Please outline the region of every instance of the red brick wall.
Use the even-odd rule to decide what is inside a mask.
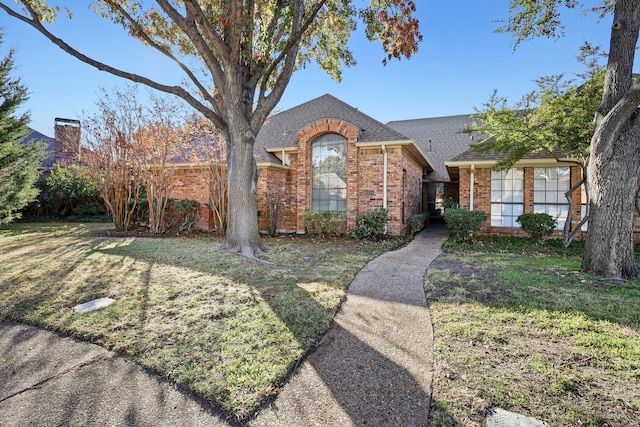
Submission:
[[[474,210],[478,210],[483,211],[490,215],[490,184],[491,168],[475,168],[474,191]],[[533,183],[534,167],[524,167],[524,174],[525,185],[524,198],[524,213],[532,212],[534,203],[533,196]],[[465,209],[469,209],[470,203],[469,196],[470,168],[460,169],[459,200],[460,206]],[[483,226],[483,232],[502,235],[512,235],[527,236],[521,229],[490,227],[490,221],[489,217]],[[573,213],[571,221],[573,230],[578,225],[581,219],[581,194],[579,190],[573,193],[572,199],[574,206]],[[573,166],[571,169],[571,186],[577,184],[581,178],[581,172],[579,166]],[[640,242],[640,216],[636,212],[635,219],[634,241]],[[554,236],[561,237],[563,232],[561,231],[555,231]],[[584,237],[582,233],[578,233],[575,239],[580,239]]]
[[[76,120],[60,119],[54,123],[54,146],[53,163],[65,167],[78,162],[78,156],[80,152],[80,139],[81,133],[80,122]]]
[[[193,226],[196,228],[210,230],[213,226],[213,219],[212,210],[205,205],[209,202],[210,180],[208,167],[194,167],[192,168],[177,168],[173,171],[175,175],[172,188],[169,194],[169,198],[180,199],[189,199],[199,201],[200,205],[198,209],[198,218]]]
[[[388,171],[387,194],[388,222],[388,234],[394,236],[406,234],[408,227],[409,218],[414,214],[420,212],[421,208],[421,202],[422,170],[420,166],[408,157],[407,154],[401,147],[387,148],[387,167]],[[371,177],[371,179],[380,181],[381,174]]]
[[[444,192],[443,196],[444,200],[451,198],[455,199],[459,204],[459,192],[460,186],[459,182],[451,182],[449,183],[444,183]],[[423,210],[427,210],[424,207]],[[425,184],[425,188],[426,190],[426,186]]]
[[[279,191],[280,208],[277,215],[276,232],[295,232],[297,225],[297,221],[295,197],[296,192],[292,186],[295,181],[292,177],[292,169],[270,168],[261,168],[257,188],[258,208],[259,214],[258,219],[260,231],[268,232],[270,225],[270,214],[267,199],[267,193],[275,200]]]
[[[401,147],[387,148],[387,190],[388,234],[395,236],[405,234],[408,228],[408,220],[411,215],[421,211],[422,183],[422,169],[417,163],[410,159]],[[358,202],[359,208],[357,214],[361,215],[376,209],[384,207],[384,184],[383,180],[384,168],[384,154],[381,148],[366,148],[359,150],[358,157]],[[404,202],[404,218],[403,215],[403,200]]]
[[[382,150],[378,148],[372,149],[360,149],[358,153],[358,163],[359,169],[358,173],[359,181],[358,205],[360,206],[360,214],[379,208],[383,207],[384,200],[383,189],[383,183],[384,163]]]

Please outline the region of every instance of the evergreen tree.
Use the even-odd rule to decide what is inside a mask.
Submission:
[[[39,142],[32,142],[21,145],[20,141],[30,133],[27,125],[29,121],[29,114],[16,115],[16,111],[28,98],[27,89],[20,83],[19,79],[12,79],[10,75],[14,67],[13,50],[10,50],[7,56],[0,61],[0,224],[9,222],[21,215],[18,211],[37,196],[38,191],[33,185],[39,174],[38,169],[44,157],[44,150]],[[2,44],[2,36],[0,32],[0,47]]]

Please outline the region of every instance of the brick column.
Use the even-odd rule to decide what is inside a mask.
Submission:
[[[297,191],[297,217],[296,232],[305,233],[304,223],[302,218],[303,214],[311,209],[312,161],[311,143],[318,137],[324,134],[331,133],[339,134],[347,139],[347,196],[346,207],[347,227],[354,227],[358,208],[358,154],[356,144],[359,134],[359,128],[343,120],[332,118],[317,120],[299,132],[298,139]]]

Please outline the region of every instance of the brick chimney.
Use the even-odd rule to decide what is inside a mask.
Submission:
[[[71,119],[55,118],[54,126],[55,132],[54,155],[53,163],[64,167],[78,162],[78,158],[80,153],[80,121]]]

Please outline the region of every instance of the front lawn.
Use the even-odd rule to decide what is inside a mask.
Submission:
[[[264,257],[271,265],[256,262],[218,250],[222,240],[211,236],[158,238],[134,237],[108,237],[103,235],[109,224],[16,224],[0,228],[0,321],[15,321],[44,326],[97,344],[126,355],[218,406],[233,418],[245,419],[263,402],[274,394],[293,368],[318,342],[329,326],[352,279],[367,262],[383,252],[402,244],[403,240],[361,243],[349,239],[285,236],[266,240],[275,250]],[[100,297],[111,297],[117,302],[106,308],[85,314],[73,314],[75,305]]]
[[[431,412],[432,426],[484,426],[487,409],[498,407],[537,418],[552,426],[640,426],[640,281],[631,281],[622,286],[580,273],[579,244],[567,250],[552,242],[548,249],[526,244],[526,239],[488,238],[468,247],[447,243],[448,250],[429,267],[425,281],[425,289],[434,323],[436,358],[434,388]]]

